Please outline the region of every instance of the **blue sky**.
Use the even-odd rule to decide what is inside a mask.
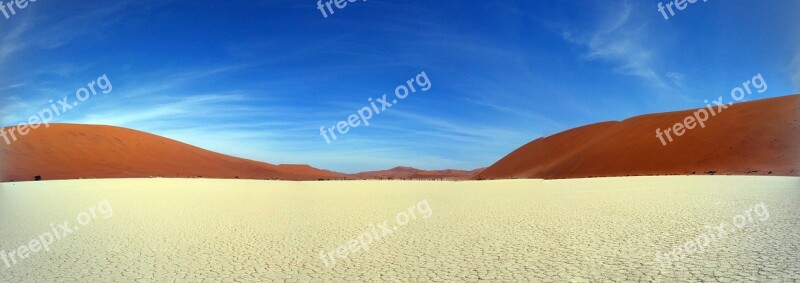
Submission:
[[[59,122],[114,125],[150,132],[226,154],[274,163],[300,163],[343,172],[383,169],[401,165],[429,169],[471,169],[489,165],[530,140],[582,125],[650,113],[703,107],[703,100],[719,97],[761,72],[770,88],[749,100],[800,93],[800,26],[795,22],[800,1],[711,1],[692,4],[666,22],[657,9],[657,1],[357,1],[325,18],[314,1],[73,1],[38,0],[7,20],[0,15],[0,125],[16,125],[49,105],[48,100],[74,95],[75,90],[106,73],[114,87],[109,95],[95,96],[54,121]],[[370,126],[353,129],[334,143],[326,144],[318,128],[331,126],[367,104],[368,97],[379,97],[424,70],[433,84],[428,92],[415,94],[370,121]]]

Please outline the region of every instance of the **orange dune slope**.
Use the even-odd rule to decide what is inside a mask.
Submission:
[[[558,179],[606,176],[696,174],[767,175],[800,176],[800,95],[787,96],[735,104],[707,120],[704,128],[697,125],[680,136],[671,133],[672,143],[664,136],[665,146],[656,135],[656,129],[665,130],[693,115],[696,110],[691,110],[638,116],[619,122],[605,122],[584,126],[532,141],[511,153],[477,175],[475,179],[530,178]]]
[[[228,156],[155,135],[129,129],[107,126],[66,124],[52,124],[49,128],[41,127],[31,131],[17,141],[8,145],[4,142],[0,143],[0,160],[2,164],[0,171],[0,181],[24,181],[33,180],[35,176],[41,176],[43,180],[91,178],[199,177],[212,178],[275,179],[292,180],[341,179],[343,174],[318,169],[305,165],[276,165]]]

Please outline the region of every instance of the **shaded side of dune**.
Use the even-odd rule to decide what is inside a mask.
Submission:
[[[477,175],[474,179],[539,178],[550,179],[644,175],[682,175],[705,174],[800,176],[800,95],[787,96],[735,104],[707,120],[705,128],[697,126],[679,137],[672,134],[674,140],[664,145],[656,135],[656,129],[664,130],[694,114],[695,110],[654,114],[639,116],[619,122],[605,122],[577,128],[532,141],[511,153]]]

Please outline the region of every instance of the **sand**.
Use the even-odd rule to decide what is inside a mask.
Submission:
[[[2,183],[0,193],[0,249],[8,251],[26,243],[49,229],[50,223],[74,222],[77,215],[105,199],[113,206],[113,216],[93,222],[50,246],[50,252],[40,252],[7,269],[0,259],[0,282],[103,281],[211,282],[318,281],[559,281],[731,281],[800,281],[800,177],[768,177],[691,176],[687,177],[647,177],[558,180],[518,180],[471,182],[368,181],[297,182],[241,180],[167,179],[121,179]],[[326,269],[319,255],[358,237],[372,225],[394,220],[397,214],[426,199],[432,211],[429,218],[414,220],[368,247]],[[726,223],[761,202],[770,214],[764,222],[757,219],[734,233],[666,268],[655,262],[656,251],[668,251],[710,230],[704,227]]]

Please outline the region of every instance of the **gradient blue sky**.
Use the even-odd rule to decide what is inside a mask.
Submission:
[[[650,113],[702,107],[704,100],[724,95],[757,73],[762,73],[768,84],[768,92],[747,98],[756,99],[800,93],[800,25],[796,24],[800,1],[700,1],[665,22],[655,5],[660,1],[358,1],[324,19],[313,0],[267,1],[61,1],[39,0],[6,21],[0,14],[0,125],[15,125],[49,105],[48,100],[74,95],[75,90],[105,73],[115,86],[110,94],[92,98],[56,120],[60,122],[115,125],[150,132],[226,154],[274,163],[305,163],[317,167],[346,172],[383,169],[401,165],[429,169],[485,167],[532,139],[586,124]],[[371,121],[371,126],[356,128],[330,145],[319,135],[319,126],[331,126],[367,104],[367,98],[381,96],[423,70],[433,83],[429,92],[413,95]]]

